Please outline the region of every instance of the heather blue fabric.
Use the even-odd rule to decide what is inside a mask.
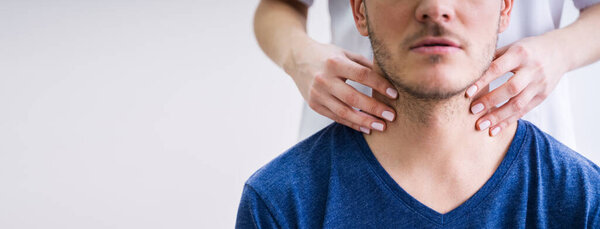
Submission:
[[[335,123],[293,147],[260,169],[248,179],[245,185],[238,211],[236,228],[600,228],[600,167],[568,148],[527,121],[519,120],[516,134],[505,157],[491,178],[467,201],[455,209],[445,214],[440,214],[417,201],[402,189],[378,163],[360,132]]]

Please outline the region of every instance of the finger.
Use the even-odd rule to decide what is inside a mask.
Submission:
[[[507,45],[507,46],[502,47],[496,50],[494,55],[494,59],[496,59],[501,56],[507,51],[510,46],[511,45]]]
[[[370,97],[358,91],[354,88],[346,83],[339,82],[332,84],[331,89],[332,95],[334,96],[349,106],[357,108],[369,114],[385,119],[389,121],[393,121],[395,117],[395,111],[390,107],[372,97]]]
[[[319,90],[313,90],[312,94],[312,98],[308,102],[310,108],[316,112],[329,118],[337,122],[347,126],[355,130],[363,132],[370,135],[371,130],[370,128],[364,127],[350,122],[346,120],[342,119],[336,115],[328,108],[324,106],[322,102],[327,99],[332,99],[323,95],[325,94],[319,92]]]
[[[512,115],[500,124],[493,127],[489,128],[489,136],[493,137],[496,136],[511,123],[513,123],[515,122],[521,118],[521,116],[517,115]]]
[[[330,74],[335,74],[362,84],[372,88],[381,94],[386,95],[393,99],[397,98],[398,93],[391,84],[383,77],[377,74],[376,72],[349,59],[341,58],[332,58],[327,61],[328,67],[330,70]]]
[[[516,122],[525,114],[529,111],[534,108],[541,103],[544,99],[540,97],[534,96],[534,97],[529,104],[524,113],[520,114],[516,114],[502,121],[493,127],[491,128],[489,133],[492,137],[497,135],[501,130],[505,129],[511,124]]]
[[[477,126],[479,130],[484,130],[489,127],[489,131],[491,136],[496,135],[498,131],[495,131],[496,127],[504,128],[514,121],[518,120],[520,118],[538,104],[533,100],[539,90],[538,85],[530,85],[518,95],[514,97],[502,106],[483,116],[477,121]]]
[[[366,67],[373,68],[372,61],[365,57],[365,56],[347,51],[344,51],[345,55],[350,59]]]
[[[331,95],[330,94],[330,98],[326,100],[323,105],[329,109],[341,120],[348,121],[359,126],[366,127],[382,131],[385,129],[385,122],[374,117],[370,115],[356,110],[343,103],[343,102]]]
[[[466,97],[471,97],[475,95],[480,89],[488,85],[489,83],[503,75],[516,69],[520,65],[521,61],[520,55],[518,51],[511,51],[511,49],[507,47],[507,50],[500,56],[491,63],[480,79],[475,82],[466,92]]]
[[[343,119],[341,119],[337,116],[330,110],[326,107],[321,105],[319,105],[317,109],[320,111],[319,113],[339,123],[349,127],[357,131],[360,131],[366,133],[366,134],[370,134],[371,129],[369,128],[363,127]]]
[[[529,72],[521,71],[516,73],[513,77],[499,87],[495,89],[491,92],[479,98],[472,103],[471,111],[473,114],[477,114],[483,111],[490,109],[499,104],[510,99],[523,91],[530,83],[532,77],[529,77]]]

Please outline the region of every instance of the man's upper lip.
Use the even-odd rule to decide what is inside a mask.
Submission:
[[[458,43],[453,41],[449,39],[443,38],[439,38],[427,37],[423,39],[422,39],[410,47],[410,49],[412,49],[427,45],[434,45],[436,44],[461,48]]]

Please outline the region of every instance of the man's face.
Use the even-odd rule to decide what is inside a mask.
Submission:
[[[432,99],[437,100],[446,99],[461,93],[482,75],[492,61],[496,45],[498,33],[507,27],[512,0],[364,0],[352,0],[356,23],[361,34],[369,36],[372,45],[376,63],[386,78],[392,82],[398,89],[406,92],[420,99]]]

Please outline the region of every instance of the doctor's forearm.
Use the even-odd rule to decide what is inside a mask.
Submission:
[[[312,41],[307,34],[306,29],[307,12],[308,10],[306,6],[294,0],[262,0],[256,10],[254,20],[254,32],[259,45],[266,55],[280,67],[285,68],[293,52],[293,47],[301,47],[301,43]]]
[[[566,65],[566,71],[570,71],[590,64],[600,60],[600,4],[596,4],[585,9],[581,12],[579,18],[573,23],[566,27],[549,32],[543,35],[551,40],[551,45],[558,50],[558,56]]]

